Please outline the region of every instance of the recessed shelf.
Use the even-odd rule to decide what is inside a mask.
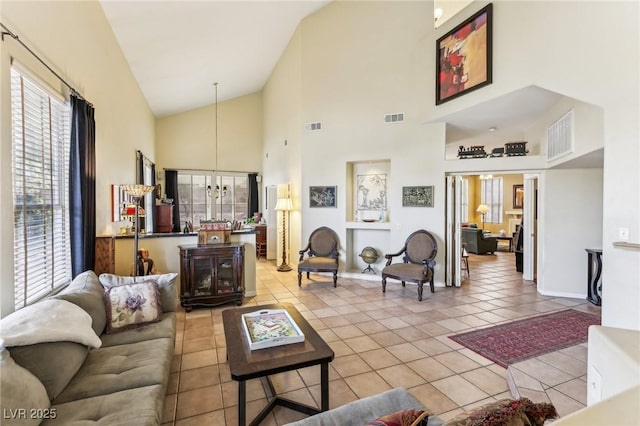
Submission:
[[[359,229],[380,230],[391,230],[391,222],[364,222],[358,221],[356,222],[346,222],[346,229]]]

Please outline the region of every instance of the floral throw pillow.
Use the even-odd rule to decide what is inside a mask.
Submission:
[[[162,312],[158,284],[154,281],[147,281],[143,282],[112,286],[105,291],[105,296],[107,319],[107,324],[106,333],[110,334],[143,326],[147,324],[160,321],[162,317]]]
[[[515,399],[505,399],[485,404],[481,406],[477,407],[466,413],[462,413],[446,422],[443,426],[542,426],[546,420],[552,419],[558,417],[558,413],[553,405],[549,403],[534,403],[530,400],[526,398]]]
[[[431,413],[423,410],[405,409],[381,417],[370,422],[367,426],[427,426],[428,418]]]

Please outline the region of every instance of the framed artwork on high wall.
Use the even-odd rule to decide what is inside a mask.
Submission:
[[[336,198],[337,186],[310,186],[309,191],[310,207],[312,208],[331,207],[336,208]]]
[[[492,83],[492,4],[489,4],[482,9],[438,39],[436,43],[436,105],[449,101],[467,93]]]

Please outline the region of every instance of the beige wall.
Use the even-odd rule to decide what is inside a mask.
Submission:
[[[632,241],[640,241],[640,178],[637,117],[639,113],[638,91],[638,2],[592,2],[587,10],[580,2],[494,1],[493,84],[437,107],[434,102],[434,74],[435,40],[457,24],[451,21],[436,30],[426,23],[433,19],[430,2],[334,2],[303,21],[267,83],[264,96],[265,152],[278,153],[278,166],[265,158],[265,170],[279,170],[279,178],[290,179],[302,219],[298,233],[301,239],[319,225],[333,226],[344,239],[345,162],[391,158],[391,187],[389,195],[392,220],[388,245],[396,247],[411,229],[424,226],[436,233],[441,244],[444,233],[444,129],[428,122],[532,85],[536,85],[591,105],[578,113],[585,120],[595,119],[592,129],[584,126],[575,157],[605,146],[605,164],[600,207],[604,213],[601,223],[594,216],[579,222],[600,232],[609,268],[605,268],[605,280],[618,283],[605,291],[603,324],[640,329],[638,274],[639,252],[612,247],[620,226],[629,227]],[[408,209],[399,207],[399,190],[402,185],[435,184],[435,209]],[[307,209],[308,185],[338,184],[338,209]],[[607,51],[610,57],[626,57],[625,66],[614,80],[609,77],[609,61],[594,61],[594,51]],[[543,170],[550,167],[543,156],[522,159],[508,171]],[[381,116],[388,112],[405,112],[408,121],[399,125],[382,125]],[[321,120],[324,130],[316,133],[302,133],[303,123]],[[501,171],[501,159],[486,159],[489,169],[476,167],[475,171]],[[291,138],[301,132],[299,157],[297,146],[284,148],[281,140]],[[564,237],[556,232],[543,241],[553,246]],[[485,5],[475,2],[461,13],[466,16]],[[548,216],[553,228],[566,219],[559,215]],[[620,197],[619,182],[628,184],[628,196]],[[577,260],[582,257],[582,245],[569,252]],[[290,165],[299,159],[302,165],[300,173]],[[559,267],[563,261],[560,257],[548,260]],[[436,271],[436,280],[442,282],[443,271]],[[469,167],[479,166],[474,160],[468,160]],[[570,45],[559,41],[571,40]]]
[[[141,150],[149,159],[155,160],[154,118],[107,22],[99,3],[95,1],[79,2],[53,1],[49,2],[3,1],[0,7],[0,20],[6,25],[81,93],[95,108],[96,134],[96,226],[98,235],[107,228],[111,220],[111,183],[135,183],[135,168],[136,150]],[[3,188],[11,185],[11,154],[9,80],[10,56],[16,57],[50,82],[56,82],[47,71],[36,65],[28,53],[8,36],[0,45],[0,82],[2,95],[0,110],[1,143],[0,154],[0,177]],[[13,266],[12,227],[13,221],[11,191],[0,191],[0,233],[3,237],[0,246],[0,317],[13,311]]]
[[[157,155],[156,170],[160,172],[163,168],[178,169],[220,170],[229,171],[260,172],[262,167],[262,93],[255,93],[218,103],[218,130],[216,151],[216,108],[215,104],[174,115],[160,118],[156,122],[156,145]],[[218,157],[216,168],[216,153]],[[212,101],[214,97],[212,88]]]

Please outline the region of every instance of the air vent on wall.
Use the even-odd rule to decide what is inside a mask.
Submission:
[[[547,136],[547,153],[548,161],[554,160],[573,152],[573,110],[571,110],[548,127]]]
[[[388,114],[384,114],[384,122],[387,123],[391,123],[404,122],[404,113],[392,113]]]
[[[313,122],[309,123],[306,123],[304,126],[305,131],[317,131],[322,129],[322,123],[320,122]]]

